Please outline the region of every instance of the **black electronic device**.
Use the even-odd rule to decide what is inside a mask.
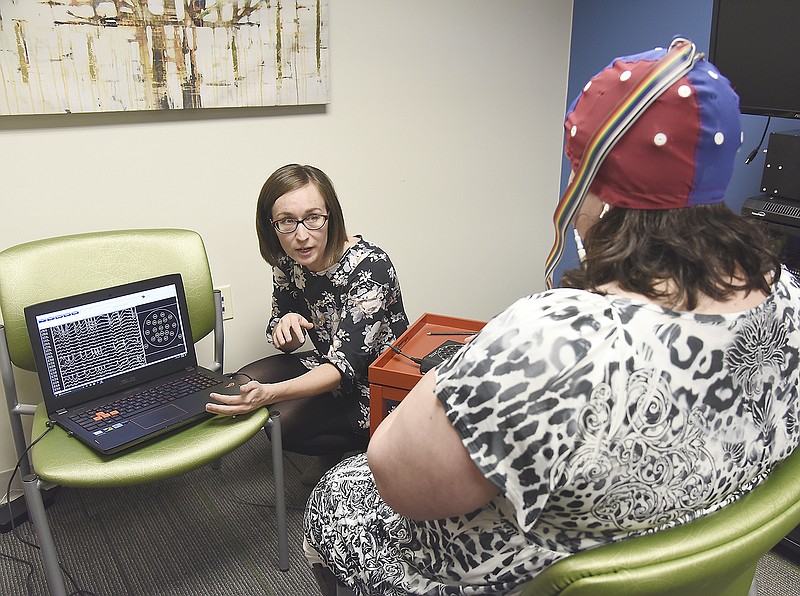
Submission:
[[[763,194],[747,198],[743,203],[741,210],[742,215],[757,219],[766,225],[770,233],[778,239],[781,244],[780,261],[796,275],[800,276],[800,201],[781,197],[775,197]]]
[[[424,374],[436,366],[448,359],[462,348],[464,344],[451,340],[447,340],[441,344],[436,348],[424,356],[420,365],[420,372]]]
[[[800,129],[787,131],[777,131],[770,134],[761,183],[761,192],[771,196],[781,197],[800,201]]]
[[[769,224],[784,226],[789,229],[775,230],[800,235],[800,201],[766,194],[746,198],[742,205],[741,213],[746,216],[756,218]]]
[[[740,108],[743,113],[800,119],[800,79],[797,75],[797,61],[800,56],[800,3],[796,0],[714,0],[709,51],[709,59],[730,81],[740,97]]]
[[[205,409],[211,391],[222,392],[232,383],[228,377],[198,366],[182,278],[177,273],[29,305],[23,309],[47,415],[68,433],[103,454],[112,454],[211,416]]]

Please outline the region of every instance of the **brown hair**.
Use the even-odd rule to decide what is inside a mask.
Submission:
[[[272,207],[279,198],[287,193],[304,187],[309,184],[313,184],[323,197],[329,217],[327,225],[328,242],[325,252],[325,267],[330,266],[340,259],[348,238],[341,206],[332,183],[326,174],[313,166],[294,164],[289,164],[278,169],[269,177],[261,188],[256,209],[256,228],[261,255],[270,266],[277,266],[279,258],[286,255],[271,223]]]
[[[695,309],[702,294],[722,302],[738,291],[759,291],[770,294],[770,281],[778,279],[780,272],[777,242],[761,224],[738,215],[722,203],[680,209],[652,210],[613,208],[587,231],[584,240],[586,258],[580,268],[565,272],[561,282],[563,286],[595,290],[605,284],[615,282],[623,289],[690,311]]]

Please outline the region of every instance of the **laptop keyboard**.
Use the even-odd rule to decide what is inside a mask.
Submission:
[[[111,427],[120,426],[125,419],[158,405],[162,405],[204,389],[217,385],[219,381],[201,372],[196,372],[161,386],[122,398],[101,406],[95,409],[73,414],[68,418],[90,432],[101,430],[107,430]]]

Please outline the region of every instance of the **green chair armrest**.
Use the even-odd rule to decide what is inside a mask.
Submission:
[[[643,536],[628,539],[575,554],[559,561],[546,569],[527,584],[521,596],[601,596],[607,594],[633,596],[721,596],[747,595],[758,560],[800,522],[800,448],[776,467],[764,482],[735,502],[716,512],[679,526]]]

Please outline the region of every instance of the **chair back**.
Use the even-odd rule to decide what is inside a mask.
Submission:
[[[765,481],[735,502],[711,514],[679,526],[647,535],[628,539],[572,555],[550,566],[528,583],[520,596],[617,596],[621,594],[630,596],[746,596],[750,591],[758,561],[800,522],[800,447],[787,459],[779,464]]]
[[[202,237],[194,231],[179,229],[134,229],[77,234],[33,241],[8,248],[0,252],[0,307],[10,359],[19,368],[32,371],[35,367],[24,317],[23,307],[44,301],[171,273],[181,273],[185,288],[193,337],[195,343],[214,329],[215,317],[212,278]]]

